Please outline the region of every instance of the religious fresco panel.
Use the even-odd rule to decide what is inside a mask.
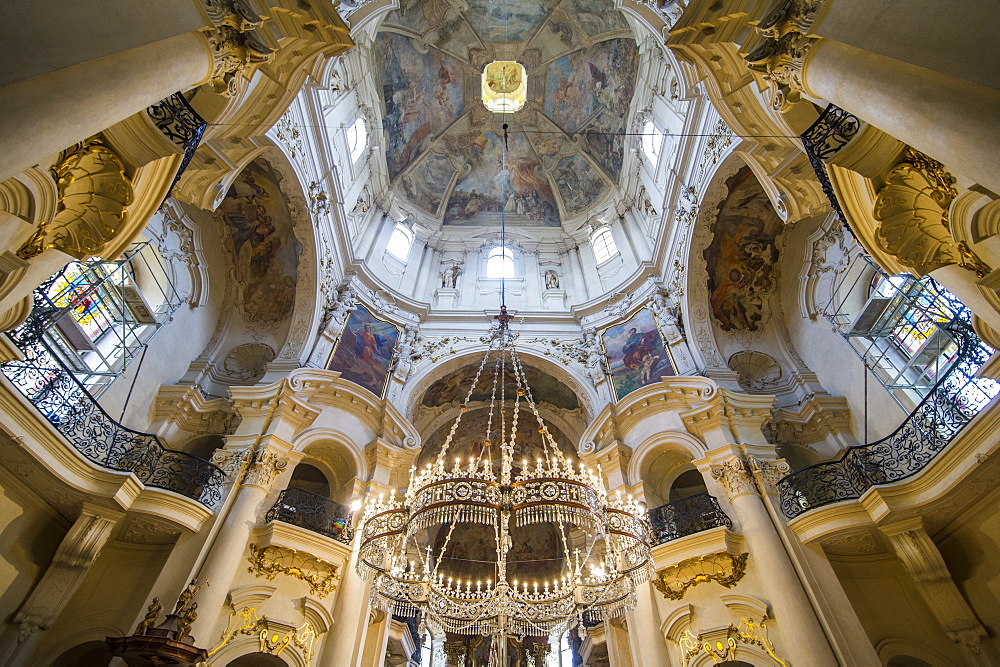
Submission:
[[[461,146],[471,170],[461,177],[452,192],[444,218],[445,225],[480,225],[499,226],[502,210],[505,223],[509,225],[558,227],[560,223],[557,207],[549,183],[541,174],[541,164],[523,134],[508,134],[508,146],[505,167],[503,157],[503,136],[497,133],[472,131],[460,135]]]
[[[625,322],[606,329],[601,336],[608,360],[612,383],[615,391],[616,400],[620,400],[637,389],[658,382],[663,376],[673,376],[677,374],[669,354],[664,346],[662,338],[651,311],[644,307]]]
[[[424,53],[417,51],[410,38],[394,33],[382,32],[377,36],[375,46],[378,58],[382,63],[383,98],[385,106],[384,125],[388,138],[386,156],[390,178],[394,178],[414,159],[422,153],[428,138],[444,132],[461,114],[464,108],[461,80],[461,64],[453,58],[433,48]]]
[[[610,32],[629,30],[627,22],[620,11],[611,10],[611,5],[605,0],[569,0],[561,7],[585,33],[592,37]]]
[[[583,212],[597,201],[605,192],[607,188],[597,171],[591,165],[588,161],[578,154],[574,154],[560,159],[551,173],[552,178],[556,185],[563,203],[564,211],[568,218]]]
[[[431,215],[437,215],[438,209],[456,171],[447,158],[439,155],[429,155],[399,180],[402,191],[410,201]]]
[[[349,317],[341,337],[327,366],[328,370],[341,372],[341,377],[361,386],[377,396],[384,397],[385,389],[387,384],[393,351],[400,333],[396,326],[378,319],[366,308],[359,304]]]
[[[502,3],[491,0],[468,0],[468,8],[467,15],[476,19],[475,26],[484,41],[493,42],[520,42],[529,40],[538,28],[548,12],[557,4],[558,0],[506,0]]]
[[[586,51],[581,49],[559,59],[549,65],[546,74],[545,114],[568,134],[576,133],[601,109],[607,110],[613,117],[627,118],[634,87],[638,57],[638,50],[634,41],[630,39],[613,39],[598,43]]]
[[[239,305],[248,322],[260,324],[279,321],[290,315],[294,305],[299,253],[302,248],[293,234],[289,209],[279,186],[279,177],[265,160],[257,159],[250,163],[235,180],[215,212],[214,217],[225,224],[231,244],[230,248],[240,289]]]
[[[712,227],[714,235],[712,242],[703,254],[707,265],[711,310],[721,330],[754,332],[762,330],[767,309],[767,299],[776,290],[779,278],[778,253],[775,240],[782,227],[782,222],[764,191],[749,167],[744,167],[726,181],[728,194],[720,204],[717,218]]]

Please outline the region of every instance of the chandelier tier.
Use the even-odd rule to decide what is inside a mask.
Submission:
[[[357,572],[370,583],[373,607],[408,618],[419,614],[428,627],[438,632],[486,636],[550,636],[590,620],[613,618],[635,608],[635,587],[648,581],[651,572],[650,531],[643,507],[629,496],[607,494],[601,473],[572,460],[561,450],[539,414],[515,348],[516,335],[508,325],[510,318],[503,307],[488,336],[482,338],[489,345],[459,413],[436,457],[422,469],[412,468],[406,493],[368,499],[362,521]],[[449,450],[477,386],[490,369],[493,377],[486,432],[473,445],[474,457],[449,459]],[[515,459],[521,412],[536,421],[541,453],[532,461]],[[555,535],[551,557],[532,561],[518,560],[516,546],[541,530]],[[473,535],[486,553],[469,554],[461,539]]]

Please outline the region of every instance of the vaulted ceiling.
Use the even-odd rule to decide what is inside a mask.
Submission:
[[[625,130],[635,86],[638,52],[631,29],[610,0],[402,0],[400,8],[387,16],[376,39],[375,52],[381,79],[388,144],[385,154],[388,171],[397,195],[430,217],[455,226],[496,226],[502,209],[509,225],[556,227],[582,215],[605,198],[621,177]],[[516,60],[528,73],[527,104],[520,112],[500,115],[488,112],[480,100],[483,66],[495,60]],[[502,123],[509,123],[505,169]]]

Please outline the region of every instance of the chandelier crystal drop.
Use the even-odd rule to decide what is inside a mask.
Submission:
[[[607,495],[600,467],[596,471],[564,454],[540,416],[515,348],[516,334],[509,328],[510,317],[503,308],[484,340],[489,345],[457,417],[434,460],[420,469],[412,468],[405,493],[369,497],[363,516],[357,572],[371,584],[372,607],[405,617],[419,616],[431,631],[463,635],[495,636],[504,647],[506,636],[554,636],[582,623],[614,618],[636,607],[635,587],[648,581],[651,573],[651,534],[643,506],[629,496]],[[471,448],[477,455],[463,459],[448,456],[453,445],[468,452],[470,443],[453,442],[479,381],[492,382],[487,429]],[[515,460],[515,450],[530,443],[517,442],[526,430],[517,423],[524,417],[536,421],[534,451],[541,453],[533,460]],[[518,557],[518,544],[542,534],[551,536],[547,544],[550,551],[530,561]]]

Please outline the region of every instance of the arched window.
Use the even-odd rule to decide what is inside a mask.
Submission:
[[[486,274],[488,278],[514,278],[514,265],[513,254],[511,250],[504,246],[499,246],[490,250],[487,261]]]
[[[658,129],[652,121],[646,121],[643,129],[642,140],[642,150],[653,166],[657,164],[663,139],[663,132]]]
[[[347,129],[347,136],[349,149],[352,163],[357,161],[367,146],[367,131],[366,124],[363,117],[358,117],[354,123]]]
[[[609,227],[603,227],[593,234],[591,239],[591,243],[597,263],[601,264],[618,254],[618,250],[611,231]]]
[[[412,232],[403,225],[396,225],[387,245],[387,251],[393,256],[401,261],[406,261],[410,251],[413,239]]]

